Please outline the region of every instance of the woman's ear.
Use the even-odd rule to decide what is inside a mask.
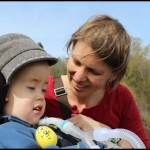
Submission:
[[[117,75],[112,75],[108,81],[108,83],[111,89],[113,89],[115,87],[116,83],[116,81]]]
[[[117,76],[118,75],[113,74],[109,80],[112,81],[116,80]]]

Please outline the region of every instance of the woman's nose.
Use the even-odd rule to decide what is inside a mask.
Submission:
[[[77,70],[74,75],[73,79],[77,82],[82,82],[86,81],[87,77],[86,72],[84,68],[81,68]]]

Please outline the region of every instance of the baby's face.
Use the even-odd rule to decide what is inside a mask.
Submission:
[[[9,87],[8,94],[6,98],[8,102],[6,103],[5,112],[6,114],[15,116],[33,125],[37,123],[43,114],[45,110],[45,97],[44,95],[46,91],[46,87],[48,82],[48,77],[50,73],[50,68],[47,62],[37,62],[27,65],[16,74],[12,80]]]

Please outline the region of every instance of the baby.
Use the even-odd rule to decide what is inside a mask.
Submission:
[[[45,99],[44,95],[46,90],[46,88],[48,81],[48,77],[50,74],[50,66],[55,64],[58,60],[47,53],[43,48],[41,44],[37,44],[30,38],[22,34],[10,33],[0,37],[0,107],[0,124],[1,122],[0,129],[0,148],[40,148],[35,139],[35,134],[36,126],[39,120],[43,114],[45,110]]]

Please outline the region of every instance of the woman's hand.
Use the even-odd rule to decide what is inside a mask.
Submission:
[[[97,128],[109,128],[110,130],[110,127],[104,124],[94,120],[91,118],[81,114],[72,114],[72,117],[67,120],[72,121],[70,122],[74,123],[74,125],[78,127],[82,130],[85,131],[89,131],[93,130]]]
[[[133,149],[132,145],[128,142],[125,140],[120,140],[118,144],[118,146],[119,146],[123,149]]]
[[[70,121],[76,126],[80,128],[81,130],[85,131],[89,131],[99,128],[106,128],[111,129],[110,127],[104,124],[94,120],[94,119],[91,118],[81,114],[72,114],[72,117],[68,119]],[[128,148],[133,148],[131,144],[130,143],[126,141],[121,139],[118,144],[120,147],[124,149],[125,147],[125,149]]]

